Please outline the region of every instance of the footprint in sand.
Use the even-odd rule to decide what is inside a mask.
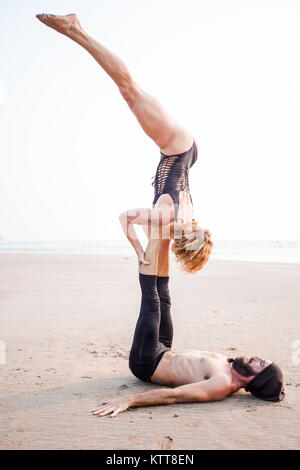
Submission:
[[[159,442],[159,448],[165,450],[172,449],[173,447],[173,438],[169,436],[164,436]]]
[[[125,359],[126,359],[129,357],[121,351],[116,351],[113,353],[113,357],[119,357]]]
[[[127,389],[129,387],[125,384],[122,385],[118,388],[121,390]]]
[[[246,412],[252,412],[253,410],[253,412],[257,410],[257,408],[253,406],[249,406],[251,405],[247,406]]]
[[[98,351],[94,350],[95,351],[90,351],[89,353],[96,357],[98,356]]]

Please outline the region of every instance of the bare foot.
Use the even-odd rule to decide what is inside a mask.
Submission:
[[[76,14],[70,14],[63,16],[54,15],[50,14],[46,14],[37,14],[36,17],[38,19],[43,23],[55,30],[65,35],[69,36],[79,31],[82,31],[82,28]]]

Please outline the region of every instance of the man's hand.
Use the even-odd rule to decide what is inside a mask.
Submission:
[[[136,407],[179,403],[198,402],[205,402],[221,400],[233,393],[231,377],[224,373],[211,377],[210,379],[188,384],[174,388],[166,388],[150,390],[145,392],[129,394],[107,402],[104,402],[102,407],[93,410],[94,415],[102,416],[109,415],[114,417],[121,412],[126,410],[130,407]]]
[[[151,406],[151,405],[166,404],[175,403],[176,401],[173,388],[165,388],[163,389],[157,389],[151,390],[144,392],[138,393],[128,394],[122,397],[117,398],[107,402],[103,402],[103,406],[99,408],[92,410],[93,414],[100,416],[110,415],[110,417],[114,417],[121,412],[126,410],[130,407]]]
[[[92,410],[93,414],[101,417],[109,414],[112,418],[116,416],[120,413],[128,409],[132,403],[131,402],[131,397],[130,395],[126,395],[124,396],[107,402],[103,402],[103,406],[99,408]]]

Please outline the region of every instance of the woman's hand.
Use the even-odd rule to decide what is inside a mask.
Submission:
[[[92,410],[92,411],[94,415],[98,415],[100,417],[110,414],[112,418],[116,416],[120,413],[126,410],[130,407],[132,401],[131,399],[131,395],[126,395],[124,396],[107,402],[103,402],[103,406],[99,408]]]
[[[138,254],[138,259],[139,267],[143,265],[148,265],[151,263],[145,259],[145,252],[143,251]]]

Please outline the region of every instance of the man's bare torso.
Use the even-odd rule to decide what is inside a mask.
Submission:
[[[192,350],[181,352],[167,351],[163,356],[154,373],[151,378],[152,382],[174,387],[210,379],[214,376],[227,374],[229,379],[231,379],[230,365],[226,356],[222,354],[204,351]]]

